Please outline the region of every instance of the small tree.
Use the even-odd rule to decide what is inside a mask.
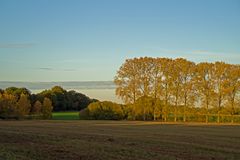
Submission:
[[[0,118],[4,118],[2,119],[9,118],[17,118],[16,114],[17,110],[17,98],[13,95],[5,93],[4,93],[0,95]]]
[[[27,115],[29,114],[31,107],[31,105],[30,100],[29,100],[27,95],[23,94],[21,94],[20,98],[17,103],[17,108],[16,113],[17,111],[17,116],[18,118],[22,118]]]
[[[43,101],[42,110],[42,114],[44,119],[48,119],[51,118],[52,114],[53,106],[52,105],[52,101],[48,98],[45,97]]]
[[[37,100],[34,104],[32,110],[32,114],[40,115],[39,114],[41,113],[42,107],[42,103],[41,102]]]

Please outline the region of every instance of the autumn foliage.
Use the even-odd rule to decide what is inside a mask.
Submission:
[[[119,120],[126,119],[127,117],[126,109],[124,105],[123,105],[108,101],[105,101],[101,102],[96,102],[89,104],[90,105],[86,108],[82,110],[81,110],[79,115],[80,119],[84,119],[101,120]]]
[[[144,120],[149,119],[157,119],[167,121],[171,120],[176,121],[180,120],[183,121],[200,119],[202,121],[208,122],[210,118],[213,121],[219,122],[224,120],[224,116],[233,122],[234,120],[234,116],[238,116],[240,112],[239,108],[240,98],[240,66],[221,62],[209,63],[205,62],[196,64],[195,63],[182,58],[172,59],[166,58],[162,58],[140,57],[142,58],[127,59],[118,71],[114,81],[116,85],[116,95],[122,99],[131,109],[132,115],[131,113],[132,120],[140,117]]]
[[[31,96],[30,91],[24,88],[20,88],[10,87],[0,92],[0,119],[24,119],[29,118],[27,119],[38,118],[42,118],[46,119],[51,118],[51,116],[53,108],[51,100],[47,98],[44,98],[43,103],[38,100],[32,105],[31,100]]]

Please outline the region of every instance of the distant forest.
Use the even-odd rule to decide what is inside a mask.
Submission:
[[[48,90],[45,90],[37,94],[32,94],[28,89],[24,88],[9,87],[4,90],[0,90],[0,118],[22,118],[27,115],[41,115],[46,117],[44,118],[51,118],[51,111],[78,111],[82,109],[87,107],[91,103],[97,101],[96,99],[92,99],[83,94],[73,91],[74,90],[68,91],[64,90],[61,86],[56,86]],[[49,111],[44,111],[44,107],[45,107]],[[44,114],[44,112],[49,112],[47,113]]]

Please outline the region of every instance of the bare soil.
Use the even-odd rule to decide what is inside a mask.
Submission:
[[[158,160],[162,159],[185,160],[209,160],[240,159],[240,125],[225,125],[194,123],[183,124],[152,122],[126,121],[71,121],[51,120],[49,121],[37,120],[27,121],[0,121],[0,160],[89,160]]]

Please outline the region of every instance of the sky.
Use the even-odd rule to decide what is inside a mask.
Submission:
[[[30,82],[61,81],[108,81],[113,79],[117,71],[127,58],[146,56],[155,57],[164,57],[173,58],[182,57],[195,62],[206,62],[223,61],[228,63],[239,64],[240,60],[240,0],[234,0],[128,0],[16,0],[0,0],[0,81],[26,81]]]

